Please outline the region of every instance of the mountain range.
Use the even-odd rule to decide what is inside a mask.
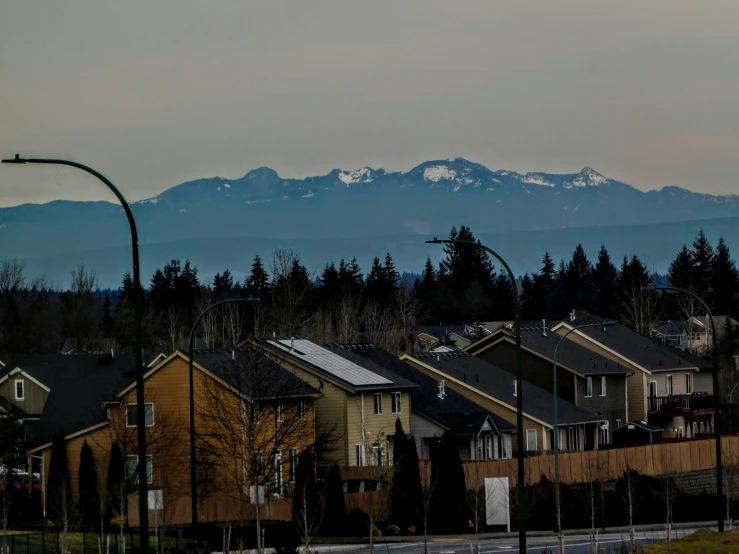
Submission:
[[[635,253],[650,261],[656,270],[663,271],[680,246],[694,238],[697,226],[709,229],[716,227],[731,246],[739,241],[739,195],[715,196],[672,186],[646,192],[603,175],[588,167],[574,174],[526,173],[491,169],[461,158],[425,162],[404,173],[366,167],[352,171],[334,170],[325,175],[300,179],[282,179],[272,168],[260,167],[237,179],[214,177],[185,182],[132,206],[139,230],[144,275],[174,258],[190,258],[206,276],[229,267],[236,275],[246,272],[255,253],[269,259],[273,248],[291,247],[302,255],[310,270],[319,270],[326,262],[355,255],[366,268],[373,257],[391,251],[400,269],[420,271],[426,255],[436,256],[421,240],[431,235],[446,236],[453,225],[469,225],[478,236],[495,240],[499,253],[513,257],[514,271],[535,271],[545,250],[567,257],[578,242],[588,243],[595,239],[609,247],[614,257]],[[30,270],[43,273],[63,286],[71,269],[81,261],[95,270],[104,286],[115,286],[130,264],[128,256],[129,231],[120,207],[112,203],[58,201],[0,209],[0,257],[24,258]]]

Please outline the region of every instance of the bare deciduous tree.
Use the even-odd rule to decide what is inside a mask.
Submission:
[[[636,552],[637,545],[634,524],[634,516],[636,512],[640,498],[640,474],[627,465],[626,469],[622,477],[623,483],[622,499],[628,514],[629,524],[629,536],[632,552]]]
[[[211,360],[202,359],[203,365],[213,371],[216,378],[207,379],[201,398],[204,408],[197,428],[199,451],[199,487],[207,486],[234,500],[241,529],[251,510],[252,494],[259,496],[260,489],[264,489],[266,497],[282,497],[286,491],[283,459],[292,460],[290,449],[315,446],[306,442],[313,438],[313,426],[308,407],[312,392],[308,385],[261,354],[251,349],[242,349],[210,355]],[[257,546],[260,553],[263,547],[261,541],[261,506],[255,502],[254,510],[257,532]]]
[[[653,291],[642,290],[641,285],[637,284],[633,286],[624,288],[621,297],[621,313],[625,323],[641,334],[649,334],[653,324],[657,320],[661,317],[663,309],[663,305],[657,293]]]

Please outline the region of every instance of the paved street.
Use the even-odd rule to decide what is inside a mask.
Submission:
[[[472,554],[475,543],[473,538],[461,538],[435,539],[429,542],[429,553],[434,554]],[[480,554],[519,553],[518,538],[514,536],[502,538],[486,538],[480,541]],[[599,535],[599,552],[618,554],[627,551],[622,549],[629,546],[628,532],[609,532]],[[376,554],[418,554],[423,552],[423,542],[404,542],[402,543],[382,543],[375,546]],[[532,536],[528,538],[527,552],[553,554],[558,552],[556,538],[551,536]],[[590,554],[589,536],[585,534],[565,536],[565,553],[570,554]],[[360,554],[368,552],[368,547],[340,545],[335,546],[321,545],[319,551],[334,554]],[[664,530],[637,531],[637,538],[640,546],[665,541]],[[682,537],[695,531],[698,527],[673,530],[673,537]]]

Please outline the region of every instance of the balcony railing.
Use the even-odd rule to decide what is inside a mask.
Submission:
[[[683,414],[688,415],[696,411],[700,411],[704,412],[713,410],[715,401],[713,395],[703,394],[693,394],[689,395],[679,395],[648,397],[648,413],[654,413],[673,414],[678,415]]]

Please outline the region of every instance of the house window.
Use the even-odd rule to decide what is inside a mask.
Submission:
[[[255,452],[254,459],[254,464],[255,474],[257,477],[261,476],[264,468],[263,459],[263,453],[260,451]]]
[[[274,453],[273,458],[274,480],[274,489],[278,494],[282,494],[283,479],[282,462],[282,458],[281,453],[279,450]]]
[[[672,396],[673,394],[673,376],[671,375],[667,375],[666,378],[666,395],[668,396]]]
[[[126,409],[126,427],[137,427],[137,404],[127,404]],[[145,427],[154,427],[154,405],[151,403],[145,403]]]
[[[365,450],[363,444],[357,444],[355,448],[356,450],[356,465],[361,467],[366,465],[365,462]]]
[[[620,419],[616,419],[616,428],[618,428],[622,426],[622,420]]]
[[[601,376],[600,381],[600,394],[601,398],[606,396],[606,378],[605,376]]]
[[[587,377],[586,380],[586,388],[585,397],[592,397],[593,391],[593,381],[592,377]]]
[[[383,397],[382,393],[375,393],[374,396],[374,414],[377,415],[382,415],[383,413],[382,398]]]
[[[537,451],[537,434],[535,429],[528,429],[526,433],[526,447],[527,451]]]
[[[138,484],[138,461],[139,459],[137,455],[126,455],[126,477],[128,481],[134,485]],[[146,464],[147,484],[152,484],[153,478],[153,469],[152,456],[147,454],[146,459]]]
[[[678,438],[683,438],[684,436],[684,429],[681,425],[678,429]]]
[[[401,392],[392,392],[392,414],[401,414]]]
[[[256,425],[258,423],[259,417],[259,411],[260,411],[258,402],[254,402],[252,406],[252,424]]]
[[[516,397],[517,397],[517,382],[515,379],[513,382],[513,396]]]
[[[693,391],[692,374],[688,373],[686,375],[686,394],[692,394]]]
[[[384,451],[383,444],[379,442],[373,444],[372,448],[373,464],[375,466],[384,466]]]
[[[15,400],[19,401],[23,401],[25,397],[24,392],[24,380],[15,380]]]
[[[289,453],[289,480],[292,482],[296,481],[298,460],[299,456],[299,452],[297,448],[290,448]]]
[[[735,365],[735,369],[739,371],[739,355],[735,356],[734,357]]]
[[[280,404],[277,404],[275,413],[276,419],[276,423],[282,423],[284,420],[284,406],[282,403],[278,403]]]
[[[298,407],[298,416],[299,420],[305,420],[306,418],[306,406],[305,401],[300,400]]]
[[[609,444],[609,427],[607,422],[601,426],[600,431],[600,443],[601,445],[605,445]]]
[[[487,435],[484,437],[485,449],[485,459],[493,459],[493,441],[491,435]]]

